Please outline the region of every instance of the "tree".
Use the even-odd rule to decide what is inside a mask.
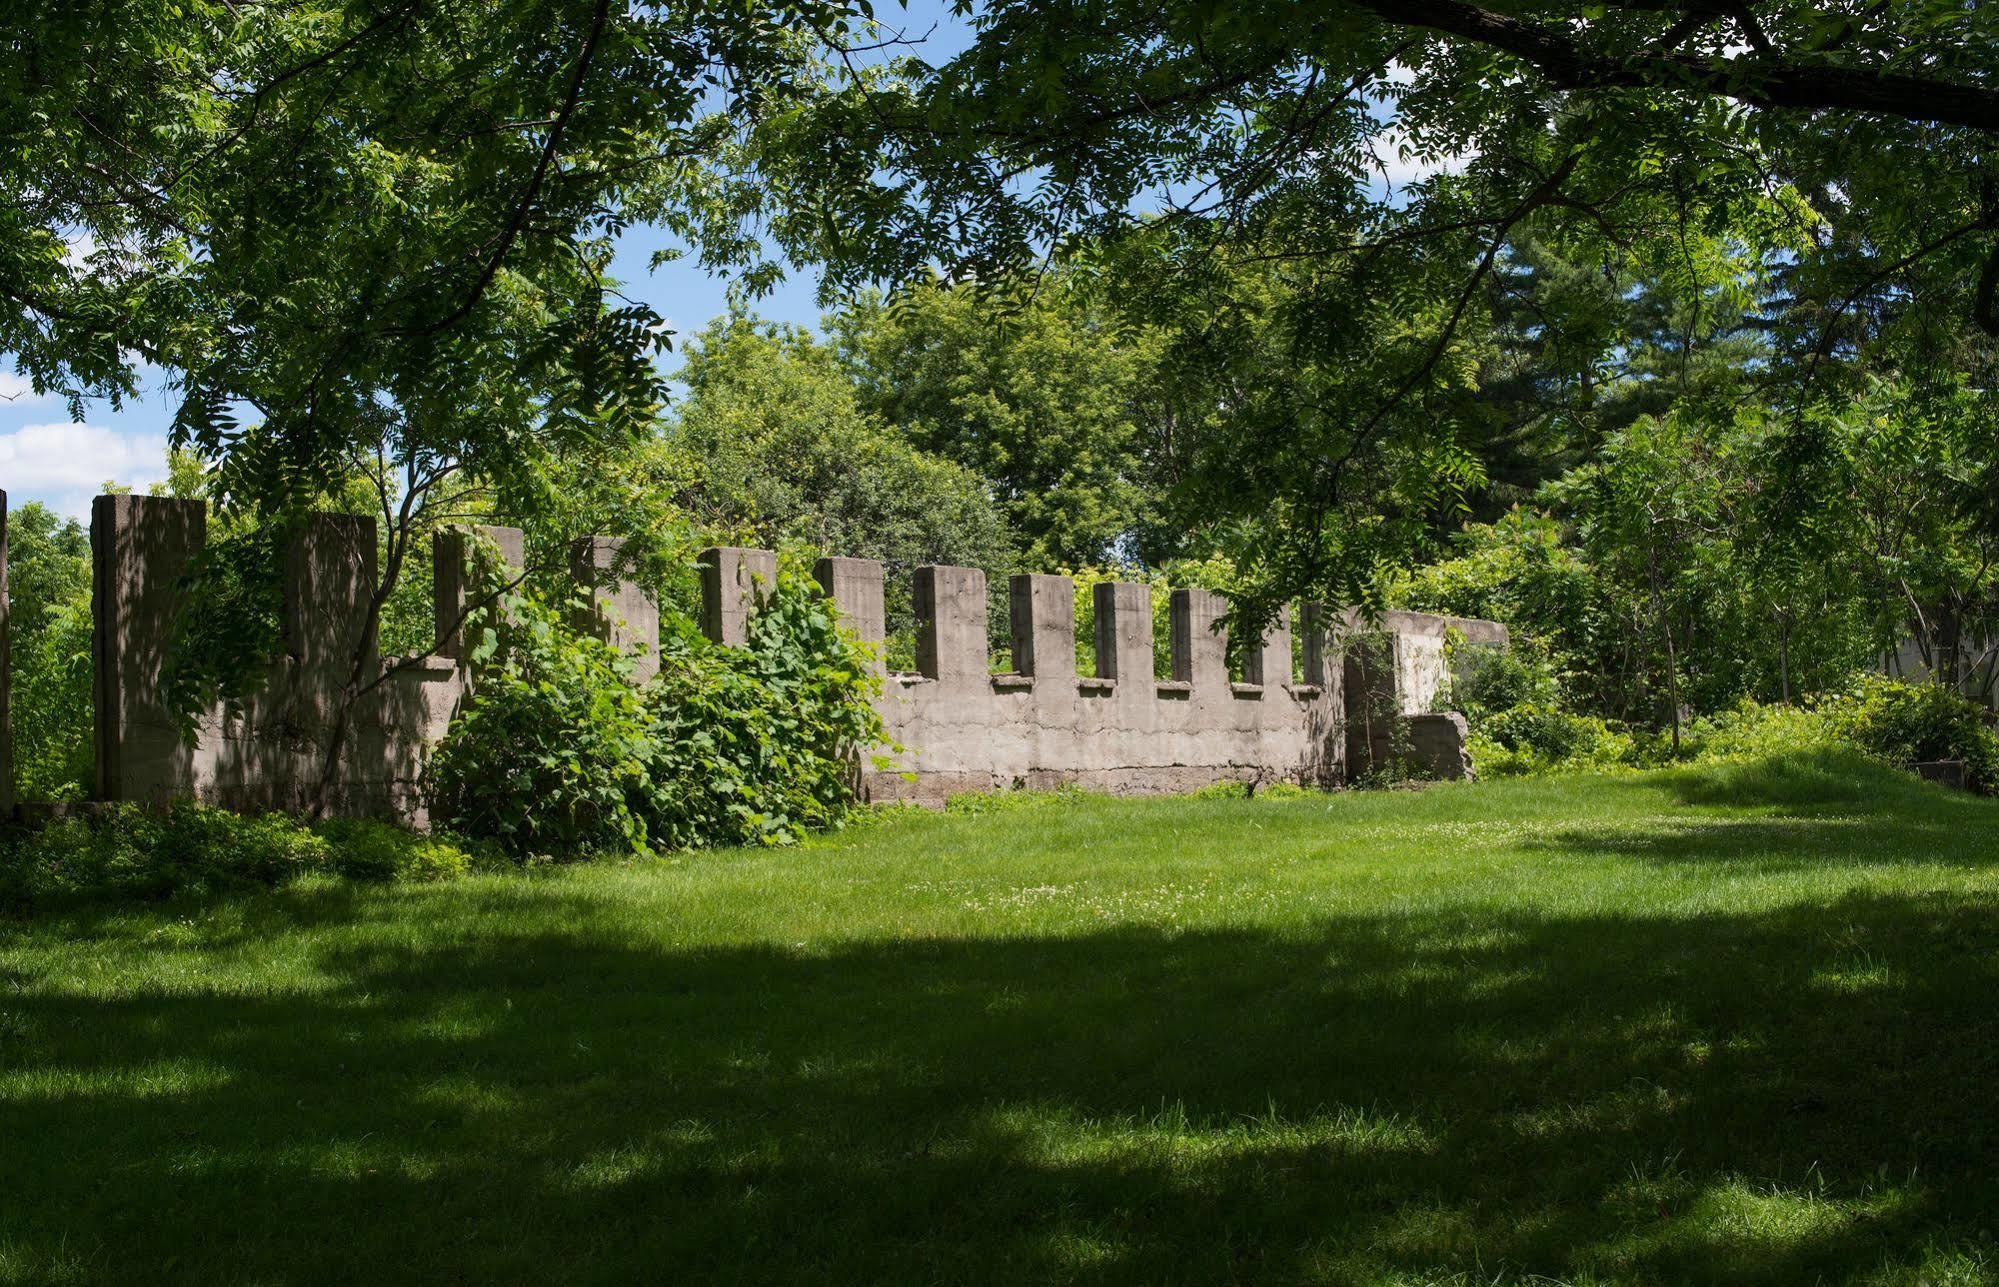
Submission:
[[[762,5],[593,0],[488,0],[440,6],[411,0],[311,0],[278,6],[225,0],[115,0],[107,4],[23,3],[0,16],[0,39],[12,53],[0,75],[0,180],[11,197],[0,214],[0,341],[38,391],[116,399],[132,392],[137,361],[154,363],[181,400],[171,440],[202,457],[212,503],[266,535],[351,478],[368,482],[385,541],[369,618],[379,621],[437,513],[452,514],[477,492],[499,507],[526,508],[547,473],[645,440],[665,392],[654,358],[669,340],[658,316],[621,296],[607,275],[611,237],[634,215],[667,224],[715,264],[743,262],[748,247],[735,231],[736,197],[707,168],[749,120],[814,73],[812,30],[835,39],[851,25],[843,5],[804,0]],[[381,682],[357,651],[324,758],[331,775],[353,702]],[[268,560],[267,540],[217,547],[202,567],[236,583],[269,579],[264,569],[222,567],[225,550]],[[268,644],[261,631],[209,631],[217,646],[250,653]],[[211,674],[248,672],[241,656],[209,667]]]
[[[667,429],[667,441],[689,459],[692,478],[684,499],[691,524],[718,537],[769,546],[797,543],[823,554],[880,559],[889,571],[888,600],[892,644],[908,633],[913,618],[907,572],[924,563],[944,563],[985,569],[996,610],[989,614],[997,639],[1006,637],[1006,576],[1017,566],[1013,533],[980,476],[954,461],[924,452],[866,410],[836,352],[795,327],[762,323],[740,312],[711,322],[689,346],[680,376],[688,390]]]
[[[833,337],[864,408],[924,450],[958,462],[989,481],[1024,545],[1025,564],[1035,568],[1075,567],[1121,557],[1153,563],[1180,552],[1182,525],[1167,521],[1168,491],[1174,476],[1170,408],[1158,398],[1160,336],[1156,328],[1123,327],[1114,313],[1092,298],[1087,283],[1057,273],[987,291],[927,279],[889,302],[872,293],[828,317]]]
[[[1082,262],[1152,255],[1158,289],[1119,293],[1152,321],[1165,293],[1181,296],[1180,312],[1226,317],[1242,274],[1285,266],[1301,323],[1281,330],[1289,368],[1343,374],[1333,406],[1346,433],[1298,432],[1299,445],[1238,478],[1236,512],[1278,515],[1294,531],[1261,542],[1274,554],[1272,592],[1337,585],[1385,547],[1354,539],[1353,513],[1376,507],[1373,489],[1418,442],[1466,441],[1464,369],[1505,307],[1491,292],[1529,242],[1560,261],[1632,279],[1681,279],[1669,296],[1696,334],[1712,328],[1692,307],[1721,304],[1712,326],[1747,318],[1771,338],[1773,365],[1823,375],[1855,352],[1855,334],[1942,309],[1999,331],[1999,208],[1990,156],[1999,96],[1986,77],[1999,21],[1984,9],[1915,0],[1830,10],[1798,0],[1773,5],[1509,3],[1489,8],[1456,0],[1233,6],[997,0],[981,9],[977,40],[948,63],[860,64],[768,137],[788,208],[772,210],[774,230],[795,253],[831,262],[837,283],[918,279],[940,264],[951,277],[993,281],[1050,253]],[[1541,347],[1608,351],[1587,308],[1534,338]],[[1406,162],[1421,176],[1393,187],[1383,175]],[[1759,294],[1759,281],[1786,266],[1784,290]]]
[[[31,501],[16,507],[7,518],[8,558],[7,583],[11,694],[10,710],[17,789],[24,800],[55,801],[81,799],[93,774],[91,637],[92,633],[89,538],[80,524]]]

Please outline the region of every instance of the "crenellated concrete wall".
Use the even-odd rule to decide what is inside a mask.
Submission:
[[[464,695],[467,680],[456,632],[465,611],[465,535],[442,534],[434,552],[438,654],[414,661],[379,656],[366,624],[368,599],[376,581],[377,541],[372,518],[315,514],[286,552],[283,567],[282,641],[257,692],[238,705],[216,703],[200,713],[189,736],[169,712],[162,685],[181,578],[205,543],[207,515],[202,502],[128,495],[97,497],[92,512],[94,717],[97,799],[152,802],[189,797],[241,808],[298,808],[310,799],[327,772],[324,751],[350,685],[360,696],[351,706],[344,754],[332,773],[328,801],[333,811],[423,820],[417,784],[430,748],[441,738]],[[522,542],[518,530],[487,529],[502,551],[518,561]]]
[[[884,674],[880,710],[895,745],[888,770],[863,765],[862,786],[869,799],[933,802],[967,791],[1074,783],[1115,792],[1181,791],[1224,780],[1337,784],[1388,754],[1406,755],[1446,778],[1469,773],[1461,717],[1428,713],[1444,672],[1443,637],[1454,626],[1472,643],[1504,644],[1501,626],[1397,612],[1367,634],[1377,652],[1352,647],[1364,631],[1355,613],[1306,604],[1300,615],[1297,665],[1290,616],[1284,613],[1229,674],[1224,598],[1204,590],[1176,589],[1169,598],[1170,674],[1154,675],[1150,588],[1116,582],[1094,586],[1096,674],[1077,674],[1074,584],[1065,576],[1015,575],[1008,584],[1014,673],[994,674],[989,666],[986,575],[978,570],[934,565],[914,572],[917,672]],[[205,543],[207,515],[202,503],[132,495],[98,497],[92,516],[97,797],[145,802],[188,797],[245,808],[300,808],[326,779],[331,809],[423,821],[420,782],[427,758],[476,682],[459,635],[469,605],[468,532],[444,532],[433,545],[436,654],[418,659],[380,657],[366,623],[378,552],[372,519],[315,515],[288,549],[283,566],[283,642],[254,697],[203,711],[189,734],[172,719],[161,691],[182,577]],[[590,620],[616,643],[642,653],[640,680],[656,670],[658,608],[618,571],[619,541],[587,537],[570,548],[567,570],[604,610]],[[759,597],[777,575],[771,551],[719,547],[702,553],[702,628],[722,644],[744,644]],[[815,575],[855,633],[873,645],[884,639],[884,569],[871,559],[823,558]],[[355,690],[345,752],[329,774],[323,752],[347,694]],[[520,531],[489,527],[483,533],[515,568],[524,560]],[[4,578],[4,496],[0,494],[0,578]]]
[[[1096,674],[1077,674],[1074,584],[1067,577],[1022,573],[1009,581],[1013,673],[994,674],[989,666],[986,574],[970,568],[926,567],[915,572],[917,672],[887,674],[880,708],[892,739],[902,747],[890,769],[865,775],[871,799],[934,801],[963,792],[1072,783],[1115,792],[1180,791],[1226,780],[1337,783],[1343,772],[1342,683],[1324,648],[1308,653],[1306,678],[1295,683],[1289,623],[1280,621],[1245,655],[1241,681],[1232,681],[1226,666],[1227,636],[1217,629],[1227,607],[1220,596],[1197,590],[1175,590],[1170,598],[1171,679],[1154,677],[1150,589],[1142,584],[1108,583],[1094,586]],[[865,642],[881,643],[882,567],[867,560],[829,559],[818,564],[818,578]]]

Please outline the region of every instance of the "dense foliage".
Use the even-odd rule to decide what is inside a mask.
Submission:
[[[1982,708],[1947,689],[1931,684],[1913,685],[1879,677],[1863,677],[1843,691],[1825,694],[1802,706],[1767,705],[1746,699],[1736,706],[1689,721],[1677,752],[1664,737],[1562,708],[1561,704],[1534,701],[1472,712],[1474,761],[1480,776],[1493,777],[1648,768],[1676,762],[1708,763],[1847,755],[1905,770],[1920,762],[1959,761],[1965,766],[1966,786],[1988,795],[1999,789],[1999,741]]]
[[[433,821],[519,857],[637,851],[728,843],[785,844],[812,830],[836,825],[853,801],[857,766],[885,737],[869,699],[878,686],[872,659],[841,630],[832,607],[801,574],[787,570],[760,603],[743,649],[713,644],[682,621],[661,640],[659,675],[641,687],[631,682],[633,661],[577,624],[588,603],[551,605],[519,591],[500,595],[479,629],[476,688],[431,761],[429,789]]]
[[[81,799],[93,784],[90,563],[88,537],[79,523],[60,517],[38,502],[26,502],[7,514],[7,626],[11,684],[9,709],[16,788],[21,798],[52,801]]]
[[[366,880],[432,880],[463,874],[474,867],[475,856],[444,838],[416,835],[378,822],[342,819],[313,826],[280,814],[249,816],[184,802],[154,811],[135,805],[102,805],[37,827],[12,827],[0,832],[0,910],[35,910],[72,902],[157,899],[177,895],[206,895],[276,887],[311,875]]]
[[[940,560],[989,572],[994,664],[1004,665],[1004,574],[1020,567],[1228,588],[1244,640],[1284,602],[1394,603],[1498,617],[1516,629],[1515,670],[1488,676],[1483,733],[1561,762],[1698,746],[1703,716],[1849,691],[1856,672],[1882,669],[1991,702],[1999,675],[1998,255],[1990,148],[1999,98],[1982,77],[1995,36],[1983,10],[1918,0],[1858,6],[1507,3],[1230,7],[998,0],[963,6],[968,47],[934,61],[865,5],[809,0],[735,6],[524,0],[447,7],[327,0],[283,6],[121,0],[108,8],[30,4],[0,22],[15,59],[0,114],[18,192],[0,265],[0,345],[39,392],[121,398],[148,361],[180,399],[173,490],[212,505],[211,538],[186,586],[165,680],[184,717],[257,683],[275,643],[278,553],[309,506],[377,515],[379,579],[368,606],[388,655],[408,658],[433,646],[421,554],[441,523],[498,520],[527,529],[526,588],[565,633],[569,543],[592,532],[624,538],[624,567],[663,607],[670,665],[654,692],[605,701],[622,661],[566,635],[522,646],[571,691],[561,710],[519,675],[488,687],[489,749],[560,725],[590,786],[550,787],[561,823],[489,822],[525,850],[752,835],[691,796],[662,806],[647,785],[699,776],[659,762],[667,701],[689,712],[769,711],[782,683],[693,643],[689,551],[712,539],[881,558],[889,566],[891,659],[908,657],[907,568]],[[664,322],[606,276],[616,239],[638,221],[755,291],[774,282],[780,253],[828,268],[826,340],[733,310],[690,345],[670,409]],[[17,614],[22,776],[32,795],[74,794],[81,776],[74,585],[51,598],[28,577]],[[785,766],[799,797],[747,810],[780,834],[825,820],[816,750]],[[16,568],[75,568],[74,537],[30,523]],[[356,650],[340,710],[384,681]],[[743,745],[817,731],[734,728]],[[844,665],[822,636],[813,665]]]

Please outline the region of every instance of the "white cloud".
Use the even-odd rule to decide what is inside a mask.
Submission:
[[[1415,155],[1407,135],[1392,124],[1374,136],[1374,168],[1380,185],[1393,192],[1433,175],[1461,173],[1479,155],[1475,149],[1443,156]]]
[[[97,248],[97,241],[87,232],[78,231],[65,238],[65,263],[73,269],[84,267]]]
[[[48,395],[37,395],[28,379],[16,373],[0,371],[0,403],[17,410],[53,399]]]
[[[6,490],[11,504],[37,499],[62,513],[87,518],[90,501],[108,480],[140,489],[165,477],[167,444],[162,433],[122,433],[90,424],[52,423],[28,425],[0,435],[0,487]]]

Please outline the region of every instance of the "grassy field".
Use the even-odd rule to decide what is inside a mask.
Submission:
[[[0,1282],[870,1282],[1991,1281],[1999,1268],[1999,806],[1848,767],[1782,767],[1276,800],[1073,800],[888,821],[797,851],[715,853],[392,889],[319,884],[264,896],[0,924]]]

